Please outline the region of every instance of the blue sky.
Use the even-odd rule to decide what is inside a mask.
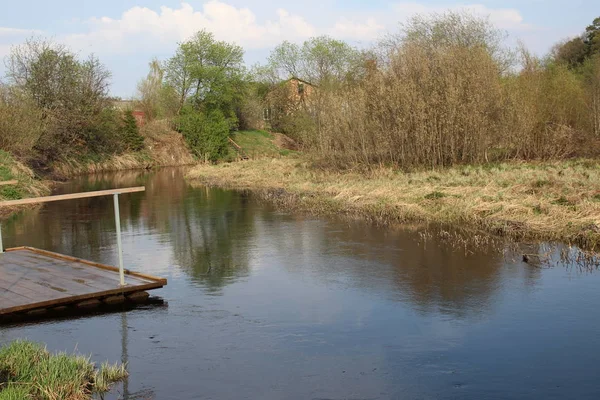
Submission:
[[[538,54],[545,54],[556,41],[579,34],[600,12],[600,2],[596,0],[474,0],[470,1],[442,0],[413,1],[309,0],[300,1],[282,0],[277,2],[258,0],[189,0],[184,2],[171,0],[108,0],[100,1],[66,0],[11,1],[1,0],[0,27],[0,57],[5,57],[12,46],[33,35],[51,37],[83,55],[96,53],[113,73],[112,94],[124,97],[134,96],[136,83],[146,74],[148,61],[154,56],[164,60],[174,51],[177,42],[184,40],[196,31],[204,28],[213,32],[218,39],[237,42],[246,49],[246,62],[250,65],[264,60],[274,46],[283,40],[301,42],[311,36],[326,34],[362,46],[367,46],[386,33],[398,31],[399,24],[412,15],[463,9],[475,14],[488,16],[498,27],[508,32],[510,45],[519,41]],[[0,76],[5,73],[0,65]]]

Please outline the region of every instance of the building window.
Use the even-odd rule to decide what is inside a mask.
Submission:
[[[263,111],[263,120],[268,121],[271,119],[271,109],[269,108],[264,108]]]

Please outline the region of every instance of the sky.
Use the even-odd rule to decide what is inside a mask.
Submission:
[[[419,1],[387,0],[280,0],[276,2],[261,0],[105,0],[101,1],[77,0],[0,0],[0,58],[4,59],[13,46],[32,36],[47,37],[64,44],[83,57],[94,52],[112,72],[111,94],[126,98],[134,96],[137,82],[147,74],[149,61],[154,57],[163,60],[173,54],[178,42],[184,41],[197,31],[205,29],[213,33],[217,39],[234,42],[244,47],[246,64],[264,63],[271,49],[284,40],[300,43],[313,36],[326,35],[345,40],[359,47],[369,46],[387,33],[398,32],[402,23],[415,14],[439,13],[448,10],[466,10],[474,14],[488,17],[499,28],[508,32],[507,45],[514,45],[520,41],[536,54],[543,55],[558,41],[580,34],[600,13],[600,0],[429,0]],[[0,62],[0,78],[5,74],[4,62]]]

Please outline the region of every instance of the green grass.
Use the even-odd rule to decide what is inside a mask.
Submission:
[[[232,138],[243,150],[248,157],[253,159],[267,157],[275,157],[288,155],[291,151],[279,148],[273,141],[274,137],[271,133],[264,131],[254,130],[252,131],[239,131],[233,134]]]
[[[88,357],[63,353],[52,354],[47,351],[43,345],[28,341],[17,340],[5,346],[0,349],[0,400],[24,399],[41,400],[80,400],[91,399],[96,394],[101,394],[107,392],[113,384],[124,379],[128,374],[123,366],[104,364],[98,370]]]

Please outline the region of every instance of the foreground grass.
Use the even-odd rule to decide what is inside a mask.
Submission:
[[[18,400],[26,399],[39,400],[78,400],[91,399],[93,395],[107,392],[113,384],[125,378],[127,374],[123,366],[112,366],[105,363],[97,370],[88,357],[69,355],[64,353],[50,354],[42,345],[27,341],[16,341],[0,349],[0,400]]]
[[[189,173],[188,178],[199,183],[238,189],[251,189],[284,207],[302,209],[318,214],[343,214],[363,217],[380,223],[411,222],[438,223],[477,229],[516,240],[528,239],[557,240],[575,244],[589,250],[600,249],[600,161],[586,160],[537,163],[507,163],[479,166],[461,166],[439,171],[405,173],[385,168],[378,169],[367,174],[351,172],[341,173],[314,168],[308,160],[301,158],[282,158],[215,165],[199,165]]]

